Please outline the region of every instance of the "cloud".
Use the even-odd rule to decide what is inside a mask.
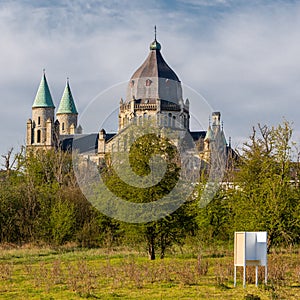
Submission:
[[[181,0],[178,2],[180,2],[186,5],[191,5],[199,7],[207,6],[211,7],[222,6],[224,5],[227,6],[234,1],[226,0]]]
[[[300,20],[300,5],[293,1],[195,1],[191,0],[177,1],[81,1],[54,1],[49,2],[31,1],[2,1],[0,5],[0,30],[2,45],[0,49],[0,77],[1,87],[0,94],[3,107],[1,111],[1,137],[7,141],[0,146],[0,152],[4,153],[9,147],[24,142],[26,120],[31,116],[31,106],[39,83],[43,68],[45,68],[52,95],[57,107],[64,88],[66,77],[70,77],[71,87],[79,111],[82,112],[91,99],[110,86],[128,79],[149,53],[148,47],[153,37],[153,25],[158,25],[158,38],[162,45],[162,53],[168,63],[176,72],[181,80],[201,93],[213,108],[221,111],[227,136],[232,136],[234,145],[250,134],[251,126],[258,122],[275,124],[281,121],[283,116],[294,122],[295,128],[300,128],[297,111],[299,111],[300,45],[300,37],[298,31]],[[99,116],[100,121],[110,112],[112,101],[117,108],[120,97],[125,96],[118,90],[115,98],[103,103]],[[201,103],[190,98],[193,116],[200,115]],[[200,120],[206,127],[208,120],[208,115],[206,120]],[[194,9],[197,4],[204,9]],[[97,124],[95,131],[99,129]]]

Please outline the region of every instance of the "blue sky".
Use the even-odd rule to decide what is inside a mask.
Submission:
[[[105,89],[117,84],[114,95],[102,100],[94,129],[90,124],[82,127],[96,132],[104,119],[118,106],[120,97],[124,97],[126,93],[118,83],[125,82],[140,65],[148,54],[149,44],[153,39],[153,28],[156,23],[158,30],[158,39],[162,46],[162,55],[184,83],[200,93],[214,110],[221,111],[227,137],[231,136],[233,146],[241,146],[243,141],[251,134],[251,128],[259,122],[263,124],[276,125],[285,118],[293,123],[296,143],[300,141],[300,122],[299,118],[300,104],[300,1],[192,0],[164,1],[98,1],[80,1],[0,1],[0,66],[1,100],[0,131],[1,137],[0,154],[5,153],[11,147],[19,148],[25,141],[26,120],[31,117],[31,108],[43,69],[45,68],[53,99],[57,107],[63,91],[66,78],[70,77],[71,87],[79,112],[83,111],[90,102]],[[205,130],[209,119],[201,114],[201,103],[196,99],[190,99],[192,114],[197,117]]]

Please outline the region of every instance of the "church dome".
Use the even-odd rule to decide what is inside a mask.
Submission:
[[[159,99],[178,104],[182,98],[181,82],[176,74],[163,58],[161,52],[161,44],[155,39],[150,45],[150,52],[145,60],[142,64],[133,74],[130,79],[127,91],[126,101],[128,102],[134,99],[144,101],[146,98],[150,103]]]
[[[148,56],[144,62],[134,73],[131,77],[131,80],[143,77],[156,77],[174,80],[178,82],[180,82],[179,78],[178,77],[175,72],[171,69],[162,56],[160,51],[161,49],[161,44],[157,42],[156,38],[150,45],[150,52]]]

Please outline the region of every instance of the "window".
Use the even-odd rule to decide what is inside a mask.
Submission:
[[[37,143],[41,143],[41,130],[38,130],[37,133]]]
[[[175,127],[176,125],[176,116],[173,116],[172,122],[172,126]]]
[[[38,125],[40,125],[40,115],[38,118]]]
[[[62,126],[62,131],[66,130],[65,129],[65,125],[63,121]]]
[[[152,82],[150,79],[147,79],[146,82],[146,86],[150,86]]]
[[[168,113],[168,126],[170,127],[172,123],[172,114],[170,113]]]

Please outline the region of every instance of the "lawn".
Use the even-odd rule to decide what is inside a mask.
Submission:
[[[259,287],[254,286],[254,270],[250,268],[247,274],[248,286],[244,289],[241,283],[241,269],[238,273],[238,286],[233,288],[233,256],[230,250],[223,250],[215,251],[209,250],[198,253],[177,252],[170,254],[162,260],[149,261],[144,254],[124,249],[78,249],[69,247],[57,249],[45,248],[25,247],[17,249],[8,249],[2,246],[0,254],[0,299],[111,299],[222,299],[300,299],[300,264],[298,251],[280,251],[269,254],[269,281],[267,286],[260,282]],[[259,269],[261,279],[263,277],[263,269]]]

